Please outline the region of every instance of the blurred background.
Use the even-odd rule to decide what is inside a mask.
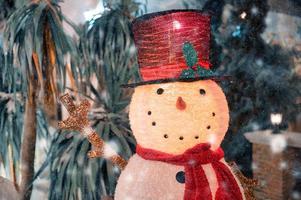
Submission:
[[[67,113],[58,100],[59,96],[66,92],[70,93],[76,103],[88,98],[92,105],[89,117],[97,133],[117,151],[123,158],[128,159],[135,151],[135,140],[130,130],[128,118],[128,106],[132,92],[131,89],[121,89],[119,85],[140,79],[137,69],[136,53],[130,25],[133,19],[147,13],[175,9],[199,9],[211,15],[212,40],[211,61],[215,70],[232,76],[232,81],[222,85],[227,97],[231,113],[230,127],[222,145],[225,151],[227,161],[234,161],[245,176],[259,181],[253,192],[257,199],[301,199],[301,31],[301,0],[295,0],[136,0],[64,0],[0,0],[0,169],[0,199],[66,199],[112,199],[120,170],[110,162],[101,158],[89,159],[86,154],[91,148],[89,142],[78,133],[58,130],[57,122],[67,117]]]

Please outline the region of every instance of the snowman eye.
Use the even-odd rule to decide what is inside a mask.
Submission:
[[[157,94],[159,95],[163,94],[164,90],[165,89],[160,88],[158,89],[157,90]]]
[[[206,93],[207,92],[203,89],[200,89],[199,91],[201,95],[205,95]]]

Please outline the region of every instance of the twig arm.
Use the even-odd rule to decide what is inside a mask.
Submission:
[[[59,122],[59,128],[61,129],[74,130],[79,131],[82,135],[86,137],[88,141],[92,144],[93,150],[89,151],[88,154],[89,158],[103,157],[109,160],[114,164],[118,166],[123,170],[128,163],[121,157],[109,146],[105,144],[105,143],[99,136],[93,128],[91,128],[88,118],[88,111],[90,108],[90,104],[86,99],[78,106],[75,105],[70,95],[65,93],[60,99],[63,104],[71,115],[65,120]]]

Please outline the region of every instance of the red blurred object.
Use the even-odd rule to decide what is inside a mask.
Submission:
[[[178,10],[174,11],[168,11],[145,15],[136,19],[133,23],[133,30],[136,47],[138,48],[138,62],[142,81],[152,81],[168,79],[177,79],[183,70],[189,68],[186,64],[182,49],[184,43],[189,42],[193,45],[198,55],[198,63],[206,69],[210,68],[209,56],[210,50],[210,16],[195,10]]]

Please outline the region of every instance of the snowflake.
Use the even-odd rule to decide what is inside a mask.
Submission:
[[[292,194],[292,198],[295,199],[300,199],[301,197],[300,193],[297,191],[293,191]]]
[[[294,171],[293,169],[292,174],[296,179],[301,179],[301,171],[295,170]]]
[[[92,171],[90,166],[87,168],[86,168],[83,170],[85,175],[88,176],[92,176]]]
[[[259,127],[258,123],[252,123],[251,126],[253,131],[255,131],[259,130],[260,126]]]
[[[287,162],[283,161],[279,163],[279,168],[282,169],[287,169],[288,167],[288,166]]]
[[[252,15],[257,15],[259,12],[258,8],[255,6],[253,6],[251,10]]]
[[[116,166],[113,167],[113,172],[117,174],[121,173],[120,172],[120,168]]]
[[[215,144],[217,139],[215,134],[210,134],[209,139],[208,143],[209,142],[211,144]]]
[[[120,149],[118,145],[115,141],[111,140],[112,141],[107,142],[104,147],[104,157],[107,158],[112,157],[110,156],[116,155],[116,152],[120,152]]]
[[[127,174],[125,178],[125,181],[129,183],[133,181],[134,179],[132,175],[131,174]]]
[[[192,159],[191,160],[190,159],[188,163],[190,163],[188,164],[192,166],[195,165],[196,161]]]
[[[272,25],[273,20],[271,15],[269,13],[265,19],[265,22],[267,26]]]
[[[131,45],[129,49],[129,52],[131,56],[135,55],[137,51],[136,47],[134,46],[136,45]]]
[[[261,180],[263,181],[260,181],[260,186],[264,187],[266,184],[267,184],[265,180]]]
[[[104,11],[104,7],[103,7],[102,3],[99,3],[96,7],[96,8],[89,10],[88,10],[83,13],[86,21],[89,21],[94,19],[100,17],[102,12]]]
[[[254,162],[253,161],[251,166],[253,170],[257,170],[258,168],[257,164]]]
[[[261,59],[256,59],[255,61],[258,66],[263,66],[263,60]]]
[[[7,104],[7,112],[10,113],[14,113],[15,111],[15,102],[13,100],[9,100],[9,102]]]
[[[270,141],[270,147],[272,152],[275,153],[279,153],[283,151],[287,146],[287,141],[285,136],[280,134],[278,135],[273,135],[273,137]]]

